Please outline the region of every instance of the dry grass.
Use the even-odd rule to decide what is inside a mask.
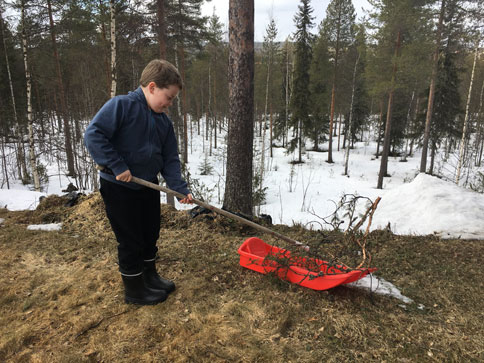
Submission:
[[[401,288],[402,293],[426,307],[421,311],[415,303],[402,309],[401,302],[393,298],[368,294],[360,290],[340,287],[328,291],[318,292],[285,283],[240,267],[236,250],[243,240],[257,233],[220,217],[212,221],[202,216],[192,219],[185,214],[163,206],[159,269],[163,275],[176,280],[177,290],[163,303],[155,306],[141,307],[123,304],[123,294],[116,263],[116,243],[103,212],[102,200],[95,194],[83,199],[80,205],[68,210],[59,203],[46,204],[32,212],[0,212],[5,221],[0,229],[1,268],[0,283],[0,361],[25,362],[143,361],[150,362],[261,362],[380,361],[403,362],[426,361],[484,361],[484,313],[482,297],[484,275],[481,268],[484,246],[482,241],[442,240],[430,237],[399,237],[383,232],[371,233],[369,242],[378,274]],[[61,232],[26,231],[26,224],[47,220],[46,215],[65,222]],[[278,231],[302,241],[316,241],[318,233],[279,226]],[[266,236],[259,236],[271,244],[285,245]]]

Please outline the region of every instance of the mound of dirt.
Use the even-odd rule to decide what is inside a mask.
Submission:
[[[111,229],[105,213],[104,204],[101,196],[99,192],[97,192],[86,196],[82,196],[78,204],[72,208],[64,223],[64,228],[71,229],[80,232],[88,236],[94,236],[107,238],[113,236],[113,233]]]

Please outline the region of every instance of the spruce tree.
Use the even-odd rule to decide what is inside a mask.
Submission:
[[[301,0],[301,4],[298,7],[299,10],[295,17],[296,31],[294,35],[295,43],[295,57],[293,87],[293,91],[291,99],[291,111],[292,115],[291,124],[296,130],[296,138],[291,141],[289,148],[293,150],[298,144],[298,163],[302,163],[303,132],[309,128],[310,124],[310,112],[309,101],[310,97],[309,82],[309,70],[311,65],[312,53],[312,35],[309,30],[313,27],[312,9],[309,0]]]
[[[314,144],[313,151],[319,151],[319,142],[324,141],[324,135],[328,133],[329,126],[330,94],[331,89],[329,85],[331,84],[331,67],[329,59],[328,46],[328,42],[324,31],[320,33],[314,44],[313,51],[313,55],[310,70],[310,86],[311,102],[310,107],[311,115],[308,133]]]

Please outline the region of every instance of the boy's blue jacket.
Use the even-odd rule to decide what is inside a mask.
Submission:
[[[185,181],[181,178],[180,163],[177,147],[177,143],[172,123],[165,113],[157,114],[148,107],[142,88],[140,87],[127,95],[117,96],[108,101],[95,116],[87,128],[84,135],[85,144],[96,164],[110,168],[116,176],[129,169],[132,175],[150,181],[156,180],[157,174],[161,173],[169,188],[186,195],[190,192]],[[101,177],[112,182],[135,189],[142,188],[137,184],[118,181],[112,175],[101,172]]]

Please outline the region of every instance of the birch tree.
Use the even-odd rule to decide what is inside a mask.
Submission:
[[[460,179],[461,175],[461,171],[463,163],[466,141],[467,130],[469,121],[469,113],[470,103],[475,74],[475,70],[479,52],[479,43],[480,39],[478,39],[476,43],[476,47],[471,75],[468,92],[465,115],[464,120],[461,140],[459,150],[458,165],[457,163],[455,182],[458,186]]]
[[[27,36],[25,28],[25,3],[23,0],[21,3],[21,11],[22,33],[22,47],[24,64],[26,81],[27,110],[28,129],[29,143],[29,159],[33,177],[34,181],[34,187],[36,191],[40,191],[40,184],[37,166],[34,141],[33,125],[32,104],[32,87],[31,76],[28,65],[28,55]]]
[[[116,65],[116,19],[115,0],[110,0],[110,33],[111,39],[110,37],[111,53],[111,82],[110,97],[113,98],[116,94],[117,79],[116,76],[117,72]]]
[[[3,13],[1,8],[0,11],[0,24],[5,55],[6,66],[7,70],[12,107],[14,117],[15,127],[15,134],[17,141],[16,145],[17,155],[17,165],[19,177],[21,180],[26,181],[28,180],[28,173],[25,160],[25,155],[23,145],[23,136],[21,131],[21,127],[18,116],[12,77],[11,73],[5,34],[4,28]],[[24,8],[24,2],[21,3],[22,9]]]

